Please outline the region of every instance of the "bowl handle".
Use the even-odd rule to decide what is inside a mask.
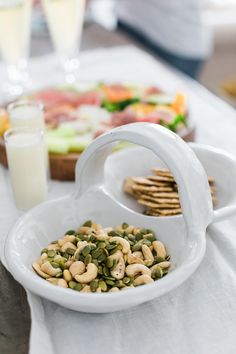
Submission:
[[[111,152],[115,142],[123,140],[146,147],[155,153],[168,167],[172,172],[177,183],[180,197],[180,201],[186,225],[189,231],[194,231],[205,230],[208,224],[212,221],[213,215],[211,196],[206,174],[201,164],[194,153],[190,148],[179,136],[167,129],[157,124],[143,123],[133,123],[114,129],[94,140],[81,156],[76,165],[76,191],[75,198],[78,198],[92,186],[96,185],[99,187],[104,186],[104,168],[105,160]],[[137,163],[141,163],[143,157],[137,156]]]
[[[231,206],[226,206],[222,208],[219,210],[214,210],[213,217],[212,223],[213,221],[213,223],[217,222],[222,221],[230,217],[236,216],[236,205],[229,205]]]

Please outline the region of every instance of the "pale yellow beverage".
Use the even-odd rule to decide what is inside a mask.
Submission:
[[[85,0],[43,0],[43,5],[46,15],[53,43],[56,50],[61,57],[69,57],[75,54],[78,46],[81,35],[83,23],[85,4]]]
[[[31,12],[32,0],[0,0],[0,51],[4,61],[9,65],[14,65],[18,63],[20,59],[24,59],[28,56],[30,33],[30,24]]]
[[[42,105],[37,103],[25,101],[16,101],[8,106],[8,110],[10,118],[11,126],[13,128],[25,128],[25,127],[33,129],[45,130],[44,113]]]
[[[37,131],[37,132],[24,129],[12,129],[5,134],[5,139],[8,163],[10,174],[10,178],[16,207],[21,210],[27,210],[36,205],[46,200],[47,198],[47,181],[45,159],[45,149],[43,136],[43,132]]]
[[[45,133],[45,128],[44,111],[43,106],[39,103],[28,101],[17,101],[8,105],[8,111],[10,119],[11,126],[13,129],[18,128],[28,128],[34,130],[41,130]],[[46,141],[46,137],[44,137],[45,162],[49,176],[49,165],[48,150]]]

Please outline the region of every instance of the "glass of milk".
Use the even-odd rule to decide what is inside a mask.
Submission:
[[[26,127],[34,129],[39,129],[45,131],[44,110],[43,105],[37,102],[24,100],[18,100],[8,105],[8,111],[12,128],[21,128]]]
[[[8,164],[13,194],[17,209],[25,211],[47,199],[47,174],[45,162],[45,154],[44,133],[42,130],[38,130],[26,128],[9,129],[4,135],[4,140],[5,140]]]
[[[65,72],[65,78],[66,82],[70,83],[75,81],[80,62],[78,56],[84,18],[85,4],[85,0],[42,0],[43,6],[46,16],[49,29],[54,47],[59,57]]]
[[[8,111],[10,119],[11,126],[13,129],[18,128],[29,128],[37,130],[42,130],[44,133],[45,131],[44,109],[42,104],[32,101],[26,101],[28,100],[23,101],[19,100],[12,103],[8,105]],[[45,163],[47,168],[48,174],[49,178],[49,164],[48,151],[46,141],[46,137],[44,138],[45,152]]]
[[[22,94],[29,84],[29,80],[27,68],[27,61],[29,50],[30,37],[31,17],[32,0],[0,0],[0,51],[4,62],[5,62],[9,80],[9,82],[5,84],[3,88],[8,99],[11,99]]]

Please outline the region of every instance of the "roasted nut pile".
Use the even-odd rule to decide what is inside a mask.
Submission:
[[[42,250],[40,259],[32,264],[33,268],[37,274],[52,284],[82,292],[113,292],[133,288],[137,286],[150,283],[161,278],[167,274],[171,265],[170,258],[162,242],[157,240],[153,231],[147,229],[143,229],[124,223],[114,228],[110,227],[104,228],[100,225],[87,220],[77,231],[71,230],[65,233],[64,237],[48,245],[48,247]]]
[[[124,184],[124,191],[132,196],[137,199],[138,203],[145,207],[144,214],[152,216],[171,216],[181,214],[181,209],[178,192],[177,185],[170,171],[166,169],[153,168],[154,175],[152,175],[145,177],[127,177]],[[213,205],[217,204],[216,194],[216,190],[214,181],[212,177],[208,177],[208,179],[211,190]]]

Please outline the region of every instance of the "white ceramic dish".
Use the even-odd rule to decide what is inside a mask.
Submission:
[[[205,171],[193,152],[179,137],[164,128],[157,125],[137,123],[118,128],[96,139],[83,154],[77,163],[76,172],[76,187],[73,195],[44,203],[36,207],[23,216],[16,224],[10,233],[5,246],[5,254],[9,269],[15,278],[26,288],[35,293],[70,309],[78,311],[99,313],[116,311],[129,308],[164,294],[178,286],[193,273],[203,258],[205,251],[205,234],[207,226],[212,222],[214,216],[212,207],[209,187]],[[87,219],[91,219],[105,226],[116,225],[124,221],[134,225],[153,229],[160,240],[164,242],[170,254],[174,268],[167,276],[153,283],[130,290],[114,293],[88,294],[53,286],[35,274],[31,267],[32,262],[38,258],[41,249],[53,240],[58,238],[68,229],[76,228]],[[112,148],[113,143],[119,140],[126,140],[147,147],[160,157],[167,165],[173,173],[178,184],[182,209],[184,217],[158,218],[146,216],[133,211],[128,207],[121,190],[122,175],[116,183],[109,181],[109,175],[113,180],[113,175],[107,172],[104,179],[104,164]],[[132,149],[119,153],[109,158],[106,171],[110,170],[109,165],[117,169],[119,156],[122,160],[123,166],[127,165],[127,172],[131,173],[131,167],[133,166],[132,174],[139,174],[149,168],[141,153]],[[218,162],[222,164],[225,158],[232,174],[236,176],[236,162],[227,155],[217,152]],[[222,175],[221,168],[215,159],[216,165],[212,162],[212,174],[218,182]],[[200,148],[199,153],[208,167],[210,155],[206,159],[204,148]],[[142,166],[143,170],[134,168],[138,165]],[[226,196],[222,204],[231,198]],[[126,163],[126,152],[129,157]]]
[[[109,156],[105,168],[105,177],[107,189],[111,195],[121,203],[137,213],[142,213],[144,209],[136,200],[123,192],[123,187],[124,181],[127,176],[147,176],[151,174],[151,168],[156,166],[161,168],[167,166],[151,151],[141,146],[138,146],[123,150]],[[214,222],[219,221],[236,213],[236,190],[234,186],[236,179],[236,159],[230,154],[224,151],[211,146],[194,143],[189,143],[189,145],[203,166],[207,175],[213,177],[215,181],[217,190],[216,194],[218,201],[214,213]],[[183,217],[179,215],[170,217],[171,219]],[[198,183],[195,187],[198,188]]]

